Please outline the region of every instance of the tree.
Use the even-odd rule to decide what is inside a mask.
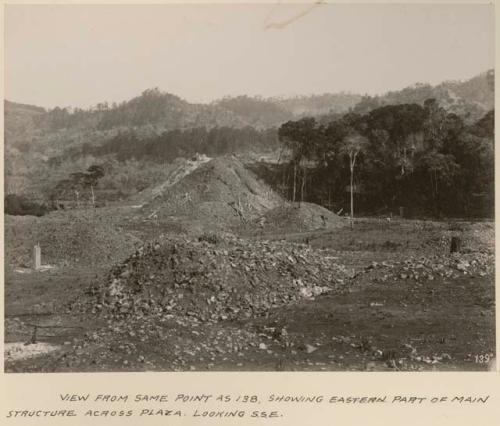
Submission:
[[[63,179],[58,182],[53,189],[50,196],[52,203],[59,204],[58,200],[70,191],[75,195],[75,203],[78,208],[79,204],[80,198],[80,193],[86,189],[90,189],[92,207],[95,207],[95,199],[94,188],[100,179],[105,175],[105,171],[103,165],[92,165],[84,172],[72,172],[69,179]]]
[[[435,214],[439,216],[442,212],[442,204],[443,194],[442,187],[447,188],[451,187],[455,178],[458,174],[460,170],[460,166],[455,161],[454,156],[434,151],[430,151],[423,154],[419,161],[419,167],[422,167],[429,179],[429,185],[424,185],[427,189],[427,193],[430,193]]]
[[[322,184],[317,188],[327,202],[322,202],[331,209],[334,203],[334,196],[336,183],[340,182],[343,171],[343,153],[340,152],[344,138],[348,135],[350,128],[343,120],[339,119],[327,123],[327,125],[318,127],[317,136],[318,139],[315,145],[315,156],[318,160],[319,166],[316,173]],[[326,190],[321,191],[323,186],[327,186]]]
[[[418,104],[402,104],[400,105],[390,105],[379,108],[370,112],[367,117],[367,121],[368,133],[383,132],[387,137],[386,141],[384,145],[385,152],[380,152],[381,155],[392,160],[393,165],[397,171],[400,178],[413,168],[413,158],[416,148],[416,140],[422,138],[421,132],[423,123],[427,115],[426,110]]]
[[[80,192],[85,185],[86,174],[81,172],[74,172],[76,173],[71,173],[71,178],[69,182],[70,186],[70,187],[74,192],[75,196],[76,206],[79,207],[79,200]]]
[[[95,207],[95,201],[94,188],[97,184],[100,178],[101,178],[105,175],[103,166],[99,165],[93,165],[88,168],[86,173],[84,175],[83,181],[86,186],[90,187],[91,193],[92,206]]]
[[[315,145],[317,138],[317,131],[316,120],[313,118],[305,118],[297,121],[290,121],[285,123],[280,127],[278,132],[279,140],[289,148],[291,152],[291,158],[290,163],[293,167],[293,186],[292,201],[295,202],[297,190],[297,168],[302,168],[302,175],[301,196],[302,202],[305,186],[306,172],[301,161],[305,159],[311,159],[315,151]]]
[[[356,132],[352,132],[344,138],[343,143],[341,150],[344,154],[348,156],[349,160],[350,176],[350,200],[351,222],[351,229],[353,228],[354,216],[354,173],[356,162],[358,156],[366,147],[368,142],[367,138]]]

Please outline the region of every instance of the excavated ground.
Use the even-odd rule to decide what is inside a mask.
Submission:
[[[126,205],[90,210],[58,211],[41,218],[13,217],[6,218],[5,367],[8,372],[85,371],[282,370],[487,370],[495,352],[494,223],[440,222],[405,220],[357,219],[352,230],[347,221],[319,206],[307,203],[291,204],[284,201],[234,157],[213,159],[198,158],[176,164],[168,180],[138,195]],[[43,270],[30,270],[31,249],[35,243],[41,243]],[[451,238],[458,237],[463,241],[459,253],[449,254]]]
[[[462,223],[458,226],[436,222],[402,221],[386,222],[366,219],[352,230],[328,230],[291,234],[290,241],[239,240],[233,237],[207,233],[201,240],[175,237],[159,241],[158,248],[152,243],[111,269],[104,267],[92,270],[73,265],[43,272],[21,273],[9,270],[6,279],[6,343],[32,342],[34,325],[39,325],[35,342],[47,344],[47,353],[37,347],[27,359],[13,349],[6,357],[6,370],[12,372],[63,371],[306,370],[416,371],[423,370],[486,370],[490,364],[480,361],[495,354],[495,324],[493,223]],[[447,254],[450,235],[461,235],[464,242],[461,254]],[[127,296],[105,294],[116,279]],[[163,301],[156,306],[145,304],[149,299]],[[273,240],[286,240],[286,235],[272,235]],[[276,296],[269,299],[260,296],[272,293]],[[266,269],[273,270],[266,282]],[[185,255],[190,250],[193,257],[189,261]],[[248,295],[254,295],[253,303],[248,303]],[[174,239],[177,245],[176,253],[172,253]],[[270,292],[263,290],[267,282]],[[164,299],[157,298],[164,291]]]

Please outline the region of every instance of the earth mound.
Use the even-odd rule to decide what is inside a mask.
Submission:
[[[146,189],[130,198],[131,203],[142,204],[147,203],[156,198],[163,196],[166,190],[174,185],[189,174],[205,163],[212,159],[202,154],[203,155],[196,155],[190,159],[179,158],[175,159],[172,163],[167,166],[169,169],[167,179],[160,184]]]
[[[283,204],[269,211],[258,220],[258,226],[260,230],[268,233],[277,232],[299,232],[310,231],[320,229],[329,229],[345,225],[343,219],[324,207],[312,203],[304,202],[299,203],[293,203]]]
[[[90,291],[91,297],[87,305],[94,310],[101,310],[106,317],[119,320],[132,317],[156,315],[189,318],[195,321],[214,321],[257,316],[275,307],[290,303],[305,297],[311,297],[345,286],[352,273],[339,264],[323,250],[313,250],[305,246],[279,242],[251,241],[209,234],[196,241],[172,239],[146,244],[125,261],[114,267],[104,281],[94,284]]]
[[[5,216],[5,249],[6,263],[11,266],[31,266],[33,246],[39,243],[41,247],[42,263],[56,265],[77,265],[86,266],[112,264],[122,260],[135,251],[140,240],[116,228],[101,217],[80,211],[60,213],[55,213],[40,218],[24,216]]]
[[[203,163],[172,185],[165,185],[152,200],[144,205],[143,210],[150,218],[162,219],[181,216],[200,221],[213,227],[235,226],[254,219],[283,202],[280,196],[262,182],[238,160],[234,157],[221,157]]]

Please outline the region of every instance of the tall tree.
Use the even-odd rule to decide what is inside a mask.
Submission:
[[[90,187],[91,192],[91,196],[92,206],[95,207],[95,199],[94,188],[97,184],[99,180],[104,176],[104,167],[100,165],[93,165],[88,168],[86,173],[84,174],[83,181],[85,186]]]
[[[297,193],[297,172],[299,168],[303,168],[302,173],[302,196],[304,191],[305,179],[306,172],[303,166],[303,160],[309,159],[314,155],[315,149],[315,144],[317,140],[317,131],[316,120],[313,118],[306,118],[296,121],[290,121],[283,124],[279,129],[278,134],[280,141],[284,143],[289,149],[291,153],[291,158],[290,163],[293,168],[293,184],[292,201],[295,202]]]
[[[356,162],[360,153],[365,150],[368,142],[367,138],[356,132],[352,132],[344,138],[341,150],[344,154],[348,156],[349,161],[350,177],[350,203],[351,225],[351,229],[353,228],[354,218],[354,174]]]

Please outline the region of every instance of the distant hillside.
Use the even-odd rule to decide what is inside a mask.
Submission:
[[[475,102],[487,110],[492,109],[495,103],[494,94],[494,78],[495,80],[494,70],[490,70],[484,73],[483,73],[464,82],[447,82],[443,83],[443,86],[447,87],[458,96],[469,102]]]
[[[450,112],[453,112],[467,119],[471,122],[477,120],[494,107],[494,71],[490,70],[465,81],[446,81],[436,86],[432,86],[428,84],[419,83],[401,90],[388,92],[385,95],[372,97],[368,96],[363,97],[359,103],[355,106],[354,110],[360,113],[364,113],[381,106],[388,105],[411,103],[423,104],[426,99],[435,98],[439,103],[443,107]]]
[[[15,112],[19,114],[32,115],[37,115],[45,113],[46,111],[44,108],[36,106],[25,104],[13,102],[6,100],[5,101],[5,107],[9,109],[11,112]]]
[[[5,117],[5,129],[5,138],[11,142],[21,142],[26,141],[26,136],[29,135],[33,136],[35,133],[38,126],[38,120],[46,115],[45,109],[35,106],[15,103],[5,100],[4,105]]]
[[[243,96],[227,97],[208,104],[196,104],[190,103],[173,94],[162,92],[157,89],[146,90],[141,95],[120,104],[101,103],[89,110],[77,109],[57,108],[47,111],[42,108],[5,101],[5,131],[7,142],[12,144],[31,142],[32,138],[45,139],[47,135],[59,134],[64,137],[69,145],[76,141],[75,129],[80,137],[82,132],[101,132],[103,137],[111,130],[141,129],[149,135],[176,129],[227,127],[238,128],[249,126],[259,129],[278,127],[284,122],[306,116],[319,116],[329,114],[341,114],[353,109],[359,112],[365,112],[383,105],[409,103],[422,103],[429,98],[436,98],[443,107],[463,116],[471,115],[471,119],[477,119],[494,107],[494,71],[490,70],[466,81],[448,81],[435,86],[421,83],[396,91],[389,92],[384,95],[371,97],[348,93],[327,94],[284,98],[267,98]]]
[[[55,108],[50,110],[34,106],[15,103],[5,100],[5,165],[8,190],[17,191],[35,180],[41,167],[50,168],[50,160],[71,157],[72,161],[77,161],[84,156],[116,155],[119,151],[124,159],[136,158],[135,153],[144,151],[144,146],[133,146],[147,141],[163,153],[171,152],[167,157],[178,155],[191,155],[191,150],[183,146],[186,138],[200,137],[198,142],[201,152],[213,155],[233,149],[242,149],[246,152],[262,150],[264,143],[276,144],[275,130],[265,133],[266,129],[276,128],[285,122],[307,116],[320,117],[322,121],[329,121],[349,111],[364,113],[384,105],[410,103],[422,104],[427,98],[434,98],[447,110],[461,116],[469,123],[474,123],[494,107],[494,71],[490,70],[463,82],[450,81],[434,86],[420,83],[400,90],[373,97],[349,93],[326,94],[283,98],[269,98],[242,96],[223,98],[208,104],[197,104],[188,102],[173,94],[151,89],[128,101],[117,104],[101,103],[90,109]],[[128,149],[114,147],[124,141]]]
[[[210,104],[212,105],[231,112],[243,118],[250,126],[258,128],[268,128],[276,126],[292,118],[293,114],[281,107],[271,99],[266,99],[258,97],[240,96],[236,97],[227,97]]]
[[[148,135],[179,129],[226,127],[234,128],[253,127],[257,129],[265,129],[279,126],[284,122],[307,115],[317,115],[332,112],[346,112],[362,99],[360,95],[340,94],[330,94],[282,99],[241,96],[221,99],[208,104],[192,104],[173,94],[161,92],[157,89],[145,90],[141,95],[123,103],[110,105],[102,103],[89,110],[77,109],[57,108],[47,111],[42,108],[5,101],[7,143],[14,144],[31,141],[35,136],[63,134],[67,144],[71,145],[75,141],[75,131],[101,133],[105,135],[110,131],[135,129]]]
[[[344,113],[352,108],[362,99],[362,95],[342,92],[333,94],[329,93],[320,95],[300,96],[290,98],[274,99],[275,103],[295,116],[295,118],[302,116],[313,116],[331,113],[335,114]]]
[[[362,99],[362,95],[343,93],[338,94],[329,94],[305,96],[299,96],[291,98],[267,98],[243,96],[233,97],[227,97],[213,103],[213,105],[219,106],[236,114],[243,118],[247,123],[256,128],[264,128],[277,127],[287,121],[307,116],[316,116],[331,113],[344,113],[351,109]]]
[[[173,94],[161,92],[157,88],[144,91],[141,95],[120,104],[101,103],[89,110],[56,107],[47,111],[42,108],[5,101],[5,136],[7,151],[13,151],[18,157],[18,151],[35,153],[48,157],[58,156],[64,151],[75,151],[84,144],[93,146],[100,145],[125,132],[133,132],[139,140],[160,136],[161,134],[175,130],[227,128],[240,129],[251,127],[260,130],[278,127],[283,123],[306,115],[316,115],[332,111],[345,112],[351,108],[362,98],[358,95],[326,95],[290,98],[291,99],[266,99],[255,97],[241,96],[223,99],[207,104],[192,104]]]

